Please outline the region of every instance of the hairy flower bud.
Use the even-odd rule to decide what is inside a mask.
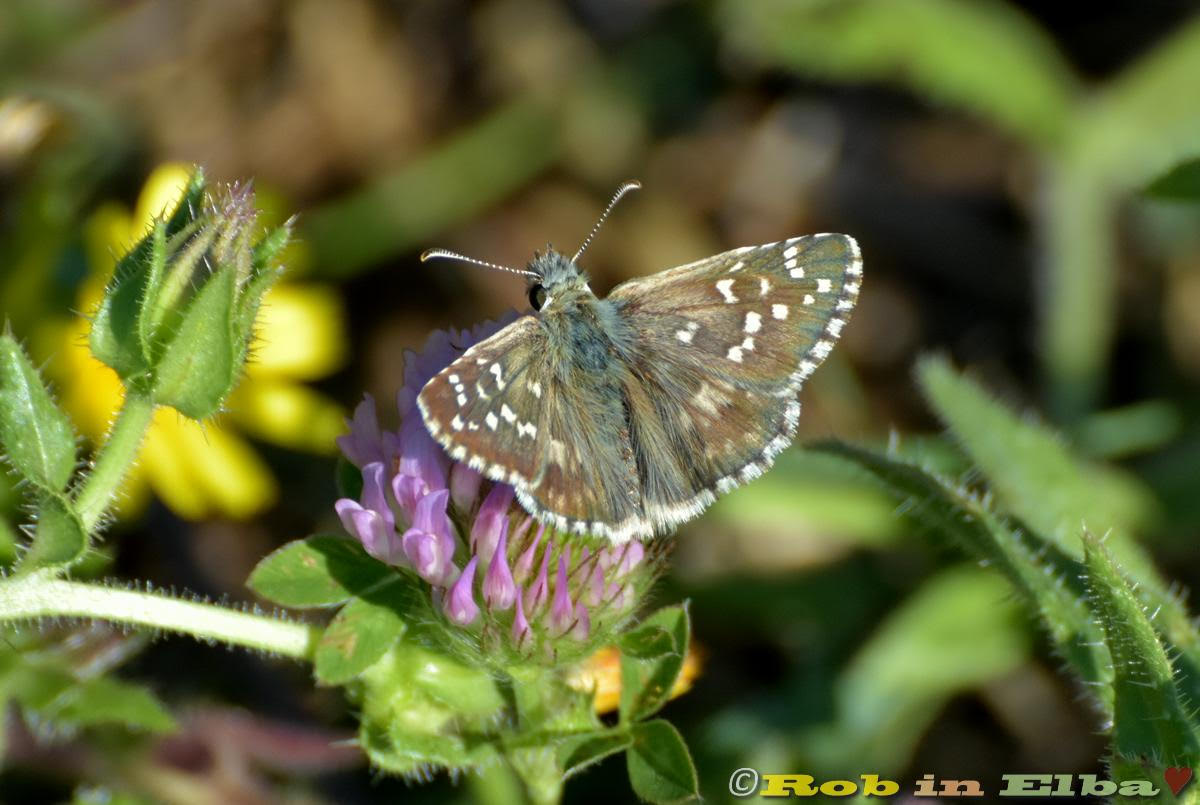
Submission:
[[[174,212],[156,221],[149,233],[117,264],[100,306],[94,313],[89,341],[93,355],[116,371],[125,383],[150,394],[155,403],[171,406],[195,420],[214,415],[240,378],[247,355],[260,300],[279,274],[271,262],[287,242],[290,227],[286,224],[255,243],[257,218],[250,186],[232,186],[216,194],[206,192],[203,174],[197,169]]]

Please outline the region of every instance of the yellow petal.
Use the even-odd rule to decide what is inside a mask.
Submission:
[[[161,501],[183,519],[200,520],[209,513],[209,504],[205,492],[192,476],[189,463],[197,457],[185,453],[184,444],[176,426],[180,415],[173,410],[161,409],[156,411],[149,431],[139,454],[139,461],[149,483]]]
[[[332,454],[336,449],[335,438],[345,432],[345,411],[333,401],[309,388],[289,382],[255,378],[242,383],[227,402],[227,416],[253,436],[284,447],[323,454]]]
[[[117,261],[135,245],[130,235],[132,220],[130,213],[124,206],[114,202],[103,203],[88,218],[83,227],[83,241],[90,271],[79,291],[79,310],[88,314],[99,304],[104,287],[111,275]]]
[[[194,170],[192,166],[182,163],[165,163],[152,171],[143,186],[138,198],[133,216],[130,235],[135,242],[148,232],[154,220],[164,217],[174,211],[183,195]]]
[[[253,376],[284,376],[300,379],[313,379],[325,376],[340,366],[344,359],[346,348],[343,311],[340,297],[333,289],[323,286],[285,283],[272,288],[266,295],[256,323],[256,336],[247,370]]]
[[[266,466],[249,445],[235,435],[212,423],[202,426],[170,409],[156,411],[151,434],[156,450],[144,455],[146,468],[156,492],[181,516],[197,519],[214,514],[240,519],[251,516],[272,503],[277,493],[275,482]]]

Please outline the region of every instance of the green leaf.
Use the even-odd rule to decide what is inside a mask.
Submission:
[[[677,730],[667,721],[659,719],[634,725],[631,730],[631,743],[627,752],[627,764],[630,781],[636,794],[645,801],[656,803],[675,803],[698,799],[699,794],[697,774],[686,745]]]
[[[1107,548],[1138,584],[1138,599],[1160,613],[1155,625],[1182,655],[1180,669],[1189,697],[1200,696],[1200,641],[1190,617],[1166,581],[1159,574],[1147,552],[1132,537],[1133,532],[1151,522],[1156,510],[1151,496],[1136,480],[1107,467],[1090,464],[1074,456],[1054,433],[1028,420],[1020,420],[973,383],[959,376],[943,359],[924,359],[919,366],[919,377],[925,394],[959,442],[983,472],[1000,503],[1040,535],[1076,560],[1082,556],[1075,536],[1081,524],[1107,534]]]
[[[158,732],[169,731],[175,727],[175,722],[160,702],[144,688],[108,677],[79,680],[62,668],[36,664],[22,664],[3,676],[2,691],[40,718],[62,727],[82,727],[109,724],[118,724],[132,728]]]
[[[1078,559],[1082,554],[1074,535],[1083,521],[1102,529],[1120,529],[1120,553],[1138,550],[1128,537],[1129,532],[1148,524],[1155,513],[1153,499],[1137,481],[1110,468],[1087,463],[1072,454],[1059,436],[1027,417],[1020,419],[990,397],[983,389],[954,370],[942,357],[923,358],[918,365],[918,376],[924,395],[965,451],[984,473],[999,501],[1039,533]],[[1141,567],[1149,564],[1143,554],[1136,563]]]
[[[566,777],[572,776],[629,747],[633,739],[626,730],[599,730],[570,737],[560,743],[556,751],[558,765]]]
[[[75,510],[60,496],[47,494],[42,496],[38,511],[36,528],[31,546],[21,561],[21,570],[27,570],[40,567],[69,564],[82,557],[87,543],[85,530]]]
[[[1023,612],[1010,595],[1008,583],[995,572],[965,565],[942,572],[925,583],[896,609],[866,642],[838,677],[834,693],[835,721],[804,733],[799,754],[818,767],[835,767],[839,758],[853,757],[860,766],[884,774],[898,773],[909,764],[920,739],[951,698],[1011,673],[1029,660],[1031,646]]]
[[[621,636],[618,644],[622,655],[641,660],[657,659],[669,655],[677,654],[675,637],[669,632],[660,626],[650,624],[634,630]]]
[[[620,720],[623,725],[642,720],[657,712],[668,699],[681,670],[687,653],[690,636],[690,621],[686,605],[662,608],[645,620],[638,629],[652,633],[648,640],[634,640],[640,647],[658,639],[653,634],[662,633],[669,637],[671,645],[646,660],[622,653],[621,671]]]
[[[1171,664],[1142,605],[1134,595],[1105,547],[1086,532],[1083,539],[1091,605],[1106,634],[1106,642],[1113,657],[1115,714],[1113,720],[1113,752],[1121,760],[1194,767],[1200,763],[1200,748],[1195,723],[1182,702]]]
[[[247,585],[259,595],[282,606],[299,608],[338,605],[355,595],[373,588],[395,576],[395,571],[367,554],[357,542],[345,537],[333,535],[316,535],[306,539],[291,542],[263,558],[251,574]]]
[[[306,214],[303,223],[318,266],[325,276],[347,277],[390,256],[416,247],[459,221],[467,220],[513,192],[555,160],[559,150],[554,116],[537,101],[518,100],[394,172],[344,198],[329,203]]]
[[[58,721],[84,726],[103,724],[118,724],[131,728],[155,732],[167,732],[176,728],[175,721],[160,701],[145,688],[108,677],[99,677],[80,682],[63,693],[56,703],[56,711],[51,717]]]
[[[1051,39],[1022,13],[1004,3],[949,0],[849,0],[796,2],[792,0],[726,0],[722,25],[735,47],[751,59],[788,67],[808,74],[853,82],[880,81],[909,88],[923,97],[972,112],[1040,147],[1057,144],[1065,133],[1078,82]]]
[[[1185,161],[1173,167],[1169,171],[1152,182],[1146,189],[1146,194],[1154,198],[1173,201],[1200,202],[1200,158]]]
[[[75,469],[76,436],[68,418],[56,404],[20,345],[10,333],[4,333],[0,338],[0,446],[17,472],[34,484],[52,493],[62,492]]]
[[[210,277],[187,307],[182,320],[156,364],[153,396],[156,403],[171,406],[193,419],[202,419],[218,412],[221,402],[236,382],[239,365],[236,360],[239,349],[234,343],[233,310],[236,278],[232,267],[224,267]]]
[[[338,613],[325,630],[316,648],[314,664],[316,677],[322,684],[333,685],[342,684],[352,679],[383,656],[405,630],[405,623],[392,607],[355,597]]]
[[[973,494],[914,464],[837,442],[826,442],[811,447],[854,462],[871,473],[885,487],[907,518],[938,537],[1001,571],[1042,621],[1058,653],[1070,662],[1077,674],[1101,697],[1101,704],[1111,713],[1112,700],[1106,697],[1111,676],[1109,655],[1103,644],[1101,632],[1084,602],[1086,591],[1080,580],[1081,564],[1019,524],[994,512]]]
[[[1180,101],[1194,92],[1196,75],[1200,75],[1200,19],[1192,18],[1176,28],[1168,38],[1098,91],[1081,110],[1075,124],[1079,140],[1074,146],[1074,159],[1119,191],[1137,190],[1180,163],[1200,156],[1200,108],[1195,104]]]

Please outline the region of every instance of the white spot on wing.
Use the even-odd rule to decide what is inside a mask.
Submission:
[[[827,278],[819,278],[817,281],[817,289],[818,293],[829,293],[832,289],[832,281]]]
[[[459,393],[456,397],[457,404],[461,407],[466,405],[468,400],[465,394]]]
[[[787,305],[781,304],[772,304],[772,317],[778,320],[785,320],[788,315],[788,309]]]
[[[485,417],[485,422],[489,428],[494,431],[498,428],[499,420],[493,412],[489,411]]]
[[[784,250],[783,255],[785,259],[789,260],[793,259],[797,256],[798,252],[798,246],[790,246]]]
[[[729,269],[729,273],[733,273],[738,271],[742,269],[745,265],[744,261],[739,260]]]
[[[534,397],[541,399],[542,391],[540,383],[536,381],[529,381],[529,388]]]
[[[751,311],[746,313],[744,325],[744,332],[752,334],[757,332],[761,329],[762,315],[756,312]]]
[[[739,346],[735,346],[728,349],[727,356],[728,359],[738,363],[742,362],[742,348]]]
[[[734,279],[723,279],[716,282],[715,287],[722,296],[726,303],[735,303],[739,300],[733,293],[731,289],[734,283]]]
[[[503,379],[502,372],[502,367],[497,363],[492,363],[488,370],[495,376],[496,381],[496,385],[499,390],[503,390],[506,384]]]
[[[796,266],[791,268],[789,272],[790,276],[794,279],[799,279],[805,277],[805,271],[803,267]]]
[[[464,426],[464,422],[458,414],[456,414],[451,421],[452,428],[456,431],[461,431]]]
[[[508,405],[503,403],[500,412],[503,419],[510,424],[516,421],[516,415]]]
[[[811,294],[806,294],[803,299],[803,304],[807,306],[812,305],[815,301],[815,297]]]

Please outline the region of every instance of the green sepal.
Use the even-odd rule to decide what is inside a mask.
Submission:
[[[338,535],[317,535],[286,544],[262,559],[251,573],[247,584],[257,594],[277,604],[297,608],[332,606],[345,602],[353,596],[376,587],[386,580],[395,577],[395,571],[367,554],[357,541]]]
[[[685,662],[690,636],[690,621],[686,604],[662,608],[645,620],[637,631],[649,636],[645,639],[633,638],[631,642],[649,656],[638,656],[622,653],[621,662],[620,723],[626,724],[645,719],[659,710],[668,699]],[[659,632],[668,635],[670,641],[662,641],[658,636]],[[654,647],[658,653],[648,653],[649,647]]]
[[[37,522],[31,546],[20,562],[21,571],[27,571],[41,567],[67,565],[79,559],[84,553],[87,544],[86,533],[78,514],[64,497],[47,493],[41,497],[38,509]]]
[[[175,237],[193,223],[203,209],[205,181],[202,170],[197,168],[193,173],[179,203],[165,222],[160,222],[118,262],[108,283],[103,300],[93,316],[89,336],[89,347],[97,359],[114,369],[123,380],[130,381],[146,375],[152,367],[152,351],[156,348],[155,329],[157,319],[148,313],[162,293],[161,289]]]
[[[145,267],[153,248],[151,239],[147,236],[117,263],[99,307],[93,314],[89,335],[89,346],[94,357],[114,370],[124,380],[128,381],[145,375],[150,369],[149,355],[143,349],[139,323],[148,277]]]
[[[197,293],[185,310],[181,321],[156,364],[153,397],[156,403],[171,406],[190,418],[203,419],[218,412],[222,401],[236,383],[240,366],[231,319],[235,300],[236,278],[233,268],[226,266],[218,269]]]
[[[383,657],[405,630],[406,624],[393,607],[360,598],[353,598],[326,627],[316,648],[314,660],[314,673],[320,683],[328,685],[342,684],[352,679]]]
[[[14,468],[21,476],[42,489],[54,493],[62,492],[75,470],[76,435],[66,414],[59,408],[42,382],[38,373],[15,338],[7,332],[0,336],[0,446]]]
[[[405,635],[379,660],[360,674],[362,723],[358,739],[374,764],[396,774],[416,774],[439,768],[458,770],[477,769],[500,760],[494,740],[504,721],[503,715],[510,704],[494,677],[485,670],[461,664],[451,658],[429,650]]]
[[[1200,764],[1200,741],[1197,736],[1197,725],[1182,701],[1171,663],[1143,607],[1118,569],[1108,551],[1096,538],[1085,532],[1083,539],[1085,561],[1090,592],[1089,602],[1104,630],[1113,662],[1114,679],[1113,755],[1124,761],[1147,762],[1159,765],[1195,767]]]
[[[636,794],[645,801],[656,803],[676,803],[696,800],[699,796],[698,776],[686,744],[677,730],[668,721],[658,719],[635,725],[631,729],[631,743],[626,754],[629,779]]]
[[[167,221],[157,219],[149,236],[150,243],[147,259],[143,309],[138,317],[137,330],[142,354],[148,358],[152,355],[156,348],[155,335],[159,323],[154,314],[157,308],[156,299],[160,294],[167,263]]]

